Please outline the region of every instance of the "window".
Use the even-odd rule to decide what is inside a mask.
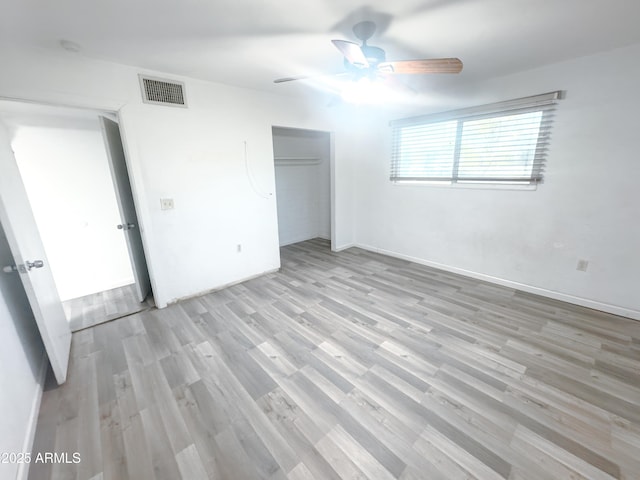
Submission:
[[[391,180],[397,182],[422,182],[512,184],[536,184],[541,183],[556,102],[560,97],[561,91],[547,94],[477,107],[395,121],[391,123],[393,135],[391,171]]]

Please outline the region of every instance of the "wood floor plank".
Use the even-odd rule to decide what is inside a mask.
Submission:
[[[196,480],[207,480],[209,477],[195,446],[192,444],[181,451],[176,455],[176,459],[180,472],[181,478],[186,478]]]
[[[192,392],[192,388],[199,382],[197,382],[188,387],[176,387],[176,400],[182,417],[194,440],[194,445],[209,479],[218,479],[223,477],[220,471],[218,446],[215,441],[215,434],[223,429],[215,426],[217,424],[212,424],[210,416],[207,411],[201,411],[200,406],[196,397]],[[205,398],[206,403],[203,407],[208,408],[212,408],[213,402],[209,403],[209,399]],[[180,468],[180,457],[176,456],[176,460]],[[225,429],[228,422],[222,422]],[[185,480],[190,477],[182,476]]]
[[[130,478],[138,478],[155,479],[152,461],[151,452],[148,446],[140,413],[136,402],[130,377],[127,372],[117,375],[117,395],[121,424],[121,429],[127,465],[127,472]]]
[[[141,410],[140,415],[143,429],[148,447],[155,478],[158,480],[168,480],[179,478],[180,474],[175,455],[171,447],[171,442],[168,435],[174,432],[168,432],[163,424],[159,406],[155,404]]]
[[[355,248],[332,253],[326,240],[316,239],[282,248],[280,271],[158,310],[149,309],[74,333],[67,384],[44,391],[33,452],[81,453],[82,464],[33,464],[29,472],[32,480],[227,479],[320,480],[365,479],[442,480],[475,478],[494,480],[599,479],[636,479],[640,467],[640,322],[572,305]],[[114,291],[65,305],[68,314],[109,316],[127,307]]]

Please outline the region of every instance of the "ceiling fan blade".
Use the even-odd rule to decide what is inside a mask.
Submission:
[[[341,40],[332,40],[332,42],[344,56],[347,60],[350,63],[356,67],[361,68],[368,68],[369,64],[361,48],[358,44],[352,42]]]
[[[420,74],[443,73],[458,73],[462,70],[463,66],[462,62],[457,58],[441,58],[439,59],[432,59],[410,60],[386,62],[379,64],[378,68],[381,72],[397,74]]]
[[[274,80],[274,83],[280,83],[292,81],[301,80],[307,79],[313,77],[312,75],[298,75],[296,76],[292,76],[280,78]]]

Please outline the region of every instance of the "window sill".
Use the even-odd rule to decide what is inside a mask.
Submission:
[[[391,183],[395,186],[405,187],[407,186],[430,187],[442,188],[459,189],[495,190],[528,191],[534,191],[538,189],[538,184],[513,184],[485,183],[457,183],[430,181],[392,181]]]

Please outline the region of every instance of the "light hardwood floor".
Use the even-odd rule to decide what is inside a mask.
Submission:
[[[31,479],[329,479],[587,479],[640,478],[640,322],[578,307],[356,249],[331,254],[326,241],[315,240],[283,248],[281,271],[163,309],[140,313],[74,334],[68,383],[45,391],[40,414],[34,452],[81,453],[79,464],[31,464]]]
[[[65,301],[63,305],[71,330],[75,332],[87,328],[150,308],[154,306],[153,299],[150,297],[143,302],[138,302],[134,284],[129,285]]]

